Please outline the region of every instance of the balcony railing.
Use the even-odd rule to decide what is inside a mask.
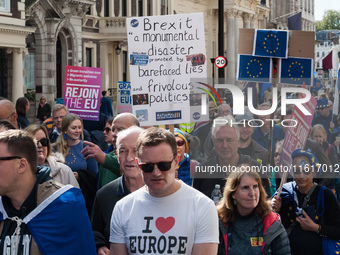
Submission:
[[[116,34],[126,33],[126,17],[98,17],[86,15],[83,19],[83,27],[86,28],[99,29],[99,33],[104,33],[113,34],[118,33]]]

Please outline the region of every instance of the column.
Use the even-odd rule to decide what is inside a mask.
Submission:
[[[238,10],[234,12],[235,17],[234,20],[234,28],[235,26],[234,34],[235,40],[234,38],[235,48],[235,68],[234,77],[236,77],[236,73],[238,61],[238,50],[239,34],[240,22],[239,22],[241,19],[242,13],[243,12]]]
[[[102,90],[104,90],[109,87],[109,78],[108,71],[109,73],[108,66],[108,57],[107,42],[103,41],[101,41],[100,44],[100,66],[102,69]]]
[[[248,13],[244,13],[243,16],[243,28],[250,28],[250,14]]]
[[[255,28],[255,23],[257,19],[257,16],[254,14],[253,13],[250,17],[250,28]],[[264,20],[264,24],[262,28],[264,28],[265,30],[266,26],[266,22],[265,24],[266,18],[262,19]]]
[[[235,72],[236,74],[235,65],[235,42],[234,37],[235,39],[234,26],[234,17],[233,10],[228,8],[226,13],[227,15],[227,54],[228,60],[227,77],[230,78],[235,78]]]
[[[13,49],[12,53],[13,57],[12,68],[12,102],[14,102],[15,103],[18,98],[24,96],[23,89],[23,85],[24,81],[23,76],[23,49],[19,48],[20,49]]]

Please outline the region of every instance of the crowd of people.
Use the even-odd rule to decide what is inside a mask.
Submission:
[[[16,105],[3,97],[0,102],[0,254],[85,254],[110,255],[139,254],[295,254],[330,254],[323,239],[340,241],[340,185],[338,172],[340,156],[339,151],[340,130],[337,116],[329,109],[332,102],[323,96],[317,100],[317,110],[304,148],[296,148],[291,156],[292,160],[291,170],[287,175],[280,171],[283,143],[287,129],[276,123],[273,127],[269,115],[254,116],[246,106],[244,115],[233,115],[231,107],[225,103],[217,107],[209,102],[209,121],[197,123],[194,129],[186,130],[177,125],[173,130],[156,127],[144,127],[132,113],[123,113],[113,116],[107,108],[98,122],[84,121],[62,104],[56,104],[51,109],[43,96],[40,101],[36,123],[30,124],[26,117],[29,106],[27,98],[18,98]],[[263,103],[256,108],[261,111],[270,109],[270,103]],[[221,188],[220,198],[211,199],[217,187]],[[261,171],[263,166],[272,166],[273,172]],[[288,108],[286,118],[290,118],[294,108]],[[322,171],[320,166],[328,166],[328,171]],[[104,92],[102,102],[107,99]],[[264,124],[257,126],[256,121]]]

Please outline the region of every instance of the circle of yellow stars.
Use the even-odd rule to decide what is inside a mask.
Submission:
[[[71,160],[67,163],[71,164],[75,163],[76,159],[76,156],[71,152],[70,151],[68,155],[73,156],[73,160],[71,162]]]
[[[291,80],[298,81],[301,79],[299,78],[303,78],[303,72],[304,74],[303,66],[297,61],[292,61],[292,62],[289,66],[288,73],[290,74],[288,74]],[[293,69],[297,70],[298,73],[300,70],[300,77],[294,77],[292,76],[291,69]]]
[[[266,52],[271,54],[276,53],[276,52],[279,48],[280,43],[279,42],[279,38],[278,40],[277,36],[272,33],[269,35],[268,33],[267,37],[264,38],[263,46],[265,51],[266,49]],[[272,44],[273,40],[274,39],[275,43],[276,41],[276,46],[273,47],[273,49],[271,49],[267,46],[266,42],[270,42],[269,41],[270,38]],[[270,37],[274,37],[272,38]]]
[[[259,62],[261,61],[256,58],[252,59],[248,62],[246,67],[247,75],[249,75],[250,78],[258,78],[260,74],[261,75],[263,70],[262,63]],[[254,75],[250,73],[250,69],[252,64],[255,64],[257,66],[259,65],[260,66],[258,74]]]

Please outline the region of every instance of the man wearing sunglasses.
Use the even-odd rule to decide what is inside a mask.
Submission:
[[[150,128],[141,133],[136,144],[137,163],[142,171],[145,186],[117,202],[112,214],[110,238],[110,253],[123,255],[128,254],[190,254],[194,255],[203,254],[216,254],[218,241],[218,225],[217,212],[213,202],[201,193],[175,178],[175,172],[179,162],[175,137],[170,132],[160,128]]]
[[[277,196],[277,191],[274,195],[271,202],[273,210],[281,214],[282,223],[286,229],[290,229],[289,237],[292,254],[324,254],[322,248],[322,236],[333,239],[340,239],[340,210],[339,205],[332,191],[326,188],[323,195],[318,195],[322,186],[314,184],[313,179],[319,170],[319,166],[318,161],[315,156],[311,153],[302,149],[297,149],[292,154],[293,166],[292,170],[295,182],[284,183],[280,197]],[[324,196],[324,209],[323,216],[321,216],[321,210],[317,207],[320,196]],[[320,222],[322,217],[324,217],[324,223]]]
[[[8,130],[0,134],[0,254],[68,254],[72,253],[76,254],[95,254],[95,246],[90,223],[81,190],[69,185],[63,186],[49,179],[49,169],[42,170],[37,176],[37,161],[38,157],[36,143],[28,133],[18,130]],[[73,238],[74,233],[77,233],[77,238]],[[39,143],[44,143],[41,139]]]

